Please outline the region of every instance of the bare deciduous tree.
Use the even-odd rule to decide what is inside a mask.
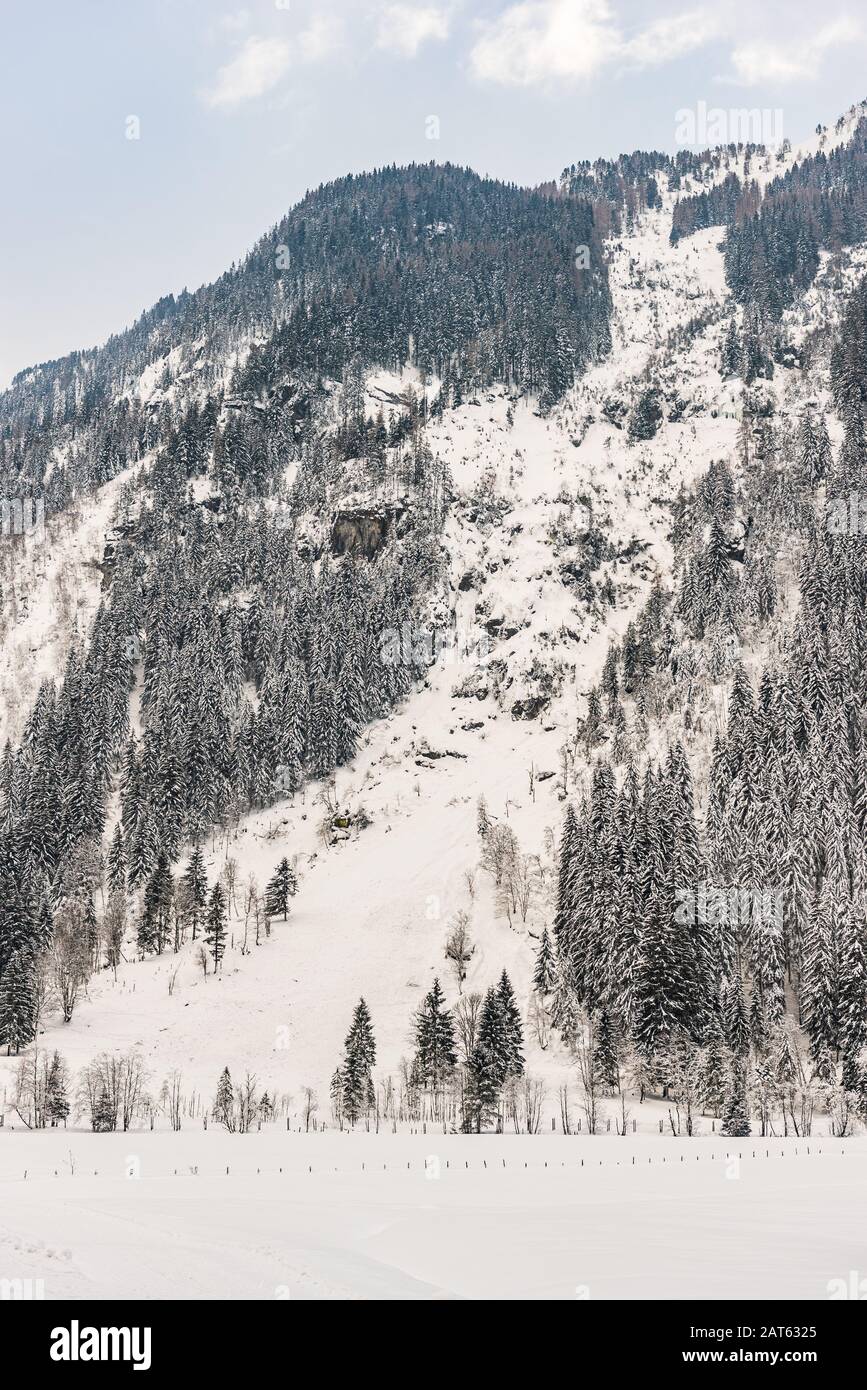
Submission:
[[[459,1000],[452,1011],[462,1060],[465,1066],[469,1065],[478,1037],[478,1030],[483,1000],[481,994],[471,993]]]
[[[259,895],[258,882],[255,875],[251,873],[248,878],[245,889],[244,900],[244,935],[242,947],[242,954],[248,954],[248,933],[250,919],[253,915],[256,926],[256,939],[257,945],[259,938]]]
[[[106,965],[114,974],[116,980],[118,966],[122,958],[123,944],[127,928],[127,912],[125,899],[123,893],[111,893],[102,920],[102,947],[104,952]]]
[[[509,825],[490,822],[488,829],[482,840],[481,867],[493,877],[495,886],[499,888],[510,861],[519,854],[517,838]]]
[[[460,910],[456,915],[453,926],[445,946],[445,957],[452,963],[459,991],[462,992],[462,984],[466,978],[467,967],[476,948],[471,941],[469,930],[469,916]]]
[[[125,1055],[102,1052],[79,1073],[78,1095],[79,1113],[87,1113],[94,1131],[116,1130],[120,1119],[124,1131],[128,1130],[134,1117],[146,1107],[147,1099],[144,1090],[146,1075],[141,1056],[134,1051]]]
[[[572,1131],[572,1126],[570,1104],[570,1093],[568,1084],[560,1086],[558,1091],[561,1120],[564,1135],[571,1135]]]
[[[163,1109],[170,1121],[173,1131],[180,1131],[182,1126],[181,1121],[183,1099],[181,1090],[182,1084],[182,1075],[180,1071],[174,1069],[163,1083],[160,1099]]]
[[[196,956],[196,960],[203,972],[203,977],[207,979],[209,960],[208,952],[203,944],[199,944],[198,950]]]
[[[258,1116],[259,1110],[259,1099],[257,1091],[257,1081],[256,1076],[248,1072],[243,1082],[238,1084],[235,1089],[236,1128],[238,1133],[246,1133],[252,1128]]]
[[[303,1104],[303,1108],[302,1112],[305,1126],[305,1131],[309,1131],[312,1120],[319,1107],[318,1099],[315,1091],[309,1086],[302,1087]]]
[[[540,1128],[543,1104],[545,1096],[545,1087],[541,1079],[526,1074],[522,1079],[521,1096],[523,1106],[525,1130],[529,1134],[537,1134]]]
[[[221,876],[226,890],[227,902],[234,916],[238,914],[235,900],[235,895],[238,879],[238,863],[236,859],[227,856],[224,864]]]
[[[601,1080],[596,1063],[593,1018],[589,1017],[576,1040],[575,1053],[578,1069],[581,1098],[581,1106],[589,1135],[597,1134],[600,1117],[599,1106],[601,1090]]]
[[[122,1129],[127,1132],[134,1117],[141,1107],[144,1099],[144,1088],[147,1076],[140,1053],[132,1052],[121,1059],[122,1066],[120,1082],[120,1103]]]
[[[55,930],[49,966],[53,987],[62,1011],[63,1020],[66,1024],[71,1021],[77,1000],[89,977],[89,956],[85,936],[82,905],[78,900],[73,899],[64,903],[55,920]]]
[[[540,1048],[544,1051],[548,1048],[550,1041],[551,1026],[548,1014],[538,994],[534,991],[531,997],[529,1008],[528,1024]]]

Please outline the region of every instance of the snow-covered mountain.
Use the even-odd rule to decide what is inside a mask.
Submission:
[[[309,1086],[329,1124],[427,1118],[468,1129],[514,1116],[520,1076],[522,1127],[563,1125],[565,1103],[586,1116],[587,1056],[600,1052],[600,1116],[617,1121],[626,1094],[640,1126],[764,1123],[763,1104],[793,1123],[808,1104],[837,1126],[860,1105],[860,1046],[867,1034],[862,898],[865,753],[861,719],[863,539],[828,531],[828,506],[855,493],[864,467],[863,275],[867,262],[864,107],[801,149],[738,148],[569,170],[550,188],[528,193],[434,166],[343,181],[311,195],[214,287],[162,303],[107,347],[23,372],[0,400],[0,470],[6,495],[44,504],[44,520],[5,540],[0,555],[3,762],[0,855],[0,1031],[8,1122],[44,1110],[53,1054],[83,1083],[82,1122],[103,1127],[107,1058],[139,1058],[144,1075],[133,1112],[169,1122],[173,1093],[188,1125],[212,1113],[222,1071],[256,1080],[256,1094],[297,1119]],[[750,911],[664,953],[674,896],[706,885],[779,899],[770,939]],[[524,1063],[480,1098],[479,1027],[505,970],[516,1000]],[[456,1030],[455,1059],[435,1081],[418,1073],[417,1013],[439,979]],[[350,1024],[362,996],[372,1021],[376,1061],[354,1078]],[[544,932],[551,948],[551,987],[538,985]],[[691,789],[682,804],[668,801],[685,765]],[[293,893],[280,911],[279,868],[285,859]],[[809,669],[796,703],[789,671]]]

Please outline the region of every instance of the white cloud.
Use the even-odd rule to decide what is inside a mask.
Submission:
[[[471,53],[471,68],[480,79],[515,85],[528,85],[551,78],[575,78],[591,76],[617,53],[621,42],[607,0],[536,0],[512,5],[494,21],[483,26],[481,35]]]
[[[423,44],[429,40],[444,40],[448,38],[450,29],[449,12],[440,6],[399,3],[386,4],[380,14],[376,43],[378,47],[408,58],[415,57]]]
[[[306,61],[315,62],[331,56],[341,47],[343,39],[343,23],[334,15],[319,15],[314,17],[299,38],[299,47],[302,58]]]
[[[719,34],[718,21],[697,10],[659,19],[629,38],[624,36],[609,0],[524,0],[505,9],[497,19],[482,25],[480,36],[470,55],[472,71],[482,80],[514,85],[531,85],[552,80],[571,81],[589,78],[611,64],[646,67],[665,63],[701,47]]]
[[[657,66],[674,60],[701,47],[721,35],[721,22],[714,16],[702,11],[692,11],[670,17],[659,18],[623,45],[622,54],[627,60],[641,67]]]
[[[817,76],[820,60],[829,49],[860,40],[864,35],[863,27],[855,21],[845,16],[827,25],[812,37],[786,45],[778,40],[772,42],[758,41],[739,45],[730,55],[734,74],[728,79],[742,85],[757,85],[770,82],[782,83],[790,81],[806,80]]]
[[[258,97],[271,90],[286,72],[291,64],[290,46],[286,40],[274,37],[266,38],[251,36],[244,43],[234,59],[219,69],[213,85],[202,94],[207,105],[214,107],[233,107]]]

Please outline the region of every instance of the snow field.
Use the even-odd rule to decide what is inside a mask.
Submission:
[[[827,1299],[830,1283],[864,1267],[867,1140],[813,1140],[684,1141],[433,1135],[291,1134],[267,1128],[242,1138],[215,1131],[94,1136],[8,1133],[0,1138],[0,1168],[6,1196],[0,1221],[0,1278],[42,1280],[45,1299],[98,1297],[264,1299],[575,1299],[684,1298]],[[59,1154],[66,1147],[73,1157],[75,1175]]]

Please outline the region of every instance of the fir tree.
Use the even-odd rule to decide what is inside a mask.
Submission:
[[[271,915],[282,914],[285,921],[288,916],[288,908],[289,898],[295,895],[297,888],[296,878],[287,858],[283,857],[275,873],[266,887],[265,901],[266,911]]]
[[[593,1031],[593,1053],[592,1064],[596,1074],[603,1085],[612,1092],[618,1090],[620,1083],[620,1070],[617,1032],[609,1011],[602,1009],[599,1014],[597,1023]]]
[[[203,855],[200,845],[196,843],[193,848],[187,867],[184,872],[183,881],[186,890],[193,941],[195,941],[202,914],[206,906],[208,897],[207,884]]]
[[[501,1061],[504,1079],[508,1076],[519,1076],[524,1074],[523,1041],[523,1030],[520,1013],[508,975],[504,969],[501,976],[497,991],[497,1001],[501,1012],[502,1024],[502,1046]]]
[[[480,1015],[478,1034],[467,1071],[464,1107],[464,1127],[478,1133],[488,1126],[498,1115],[502,1090],[506,1075],[505,1059],[507,1048],[502,1007],[495,990],[488,989]]]
[[[552,993],[555,987],[557,975],[555,954],[547,928],[544,928],[542,934],[538,951],[533,979],[534,987],[542,998]]]
[[[145,888],[143,910],[138,932],[138,945],[143,954],[154,951],[161,955],[168,941],[170,916],[174,885],[167,857],[160,851],[156,866]]]
[[[376,1054],[375,1041],[369,1012],[363,997],[355,1009],[350,1029],[345,1041],[344,1058],[342,1069],[342,1111],[352,1125],[374,1106],[374,1094],[372,1070]]]
[[[47,1122],[54,1128],[61,1123],[65,1124],[70,1112],[68,1093],[69,1080],[67,1066],[55,1049],[50,1062],[46,1079],[45,1114]]]
[[[207,914],[205,938],[213,959],[215,972],[219,970],[225,950],[227,911],[225,895],[222,885],[218,882],[214,886],[211,892]]]
[[[729,1065],[724,1036],[717,1017],[715,1016],[710,1028],[700,1062],[699,1083],[700,1102],[704,1110],[717,1118],[721,1115],[728,1087]]]
[[[861,1055],[867,1041],[867,966],[862,925],[851,910],[846,915],[840,935],[839,1042],[843,1053],[843,1086],[849,1090],[859,1090],[862,1082]]]
[[[117,821],[109,849],[107,863],[109,890],[114,893],[122,893],[126,891],[127,871],[127,859],[121,821]]]
[[[450,1011],[444,1008],[444,996],[437,978],[415,1017],[416,1052],[413,1068],[415,1083],[436,1093],[441,1089],[456,1065],[457,1057],[455,1049],[454,1026]]]
[[[344,1079],[342,1070],[338,1066],[332,1075],[330,1083],[330,1093],[332,1109],[332,1114],[336,1122],[340,1124],[342,1120],[343,1110],[343,1097]]]
[[[750,1136],[751,1128],[747,1090],[746,1063],[736,1059],[732,1068],[729,1086],[726,1099],[723,1123],[721,1132],[725,1135],[737,1138]]]
[[[750,1031],[742,977],[738,975],[729,985],[726,993],[725,1010],[725,1020],[728,1043],[736,1057],[744,1057],[749,1053]]]
[[[5,1045],[7,1055],[17,1054],[35,1037],[37,1018],[37,963],[30,945],[22,943],[11,954],[0,977],[0,1046]]]
[[[234,1131],[235,1125],[234,1090],[229,1070],[227,1066],[221,1075],[218,1086],[213,1108],[213,1117],[229,1131]]]

